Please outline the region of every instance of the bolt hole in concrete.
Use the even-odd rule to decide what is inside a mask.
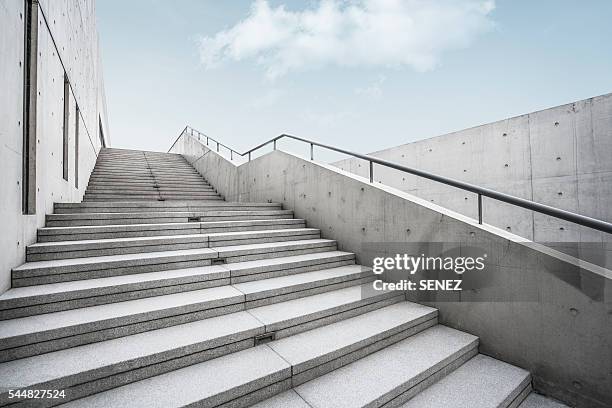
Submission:
[[[570,308],[570,313],[574,316],[575,316],[580,312],[575,308]]]
[[[555,126],[559,126],[559,122],[555,122],[554,125]]]

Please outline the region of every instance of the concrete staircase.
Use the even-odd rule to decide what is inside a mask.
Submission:
[[[39,230],[38,242],[27,247],[27,262],[13,270],[13,288],[0,297],[0,405],[20,403],[31,406],[108,407],[256,406],[260,407],[518,407],[531,390],[529,372],[478,353],[478,337],[437,324],[437,310],[406,301],[403,293],[373,291],[371,269],[355,264],[355,254],[339,251],[335,241],[321,238],[320,232],[275,203],[227,203],[180,155],[112,149],[103,149],[81,204],[55,204],[55,213],[47,216],[47,226]],[[9,389],[66,390],[64,399],[10,399]]]

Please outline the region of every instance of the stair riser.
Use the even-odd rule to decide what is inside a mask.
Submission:
[[[41,284],[62,282],[105,277],[159,271],[183,268],[189,268],[211,265],[211,257],[206,254],[197,256],[190,256],[188,261],[185,256],[160,259],[150,259],[146,265],[132,263],[128,266],[121,266],[125,263],[110,263],[89,265],[78,268],[60,267],[50,268],[25,274],[13,271],[12,287],[20,287]],[[316,245],[312,246],[306,245],[299,249],[272,252],[268,252],[268,250],[241,255],[224,257],[222,252],[218,255],[225,258],[227,263],[241,262],[264,259],[332,251],[336,250],[336,244],[320,246]],[[92,268],[87,270],[84,268]]]
[[[144,280],[139,282],[78,291],[62,292],[56,294],[14,299],[0,302],[0,320],[9,318],[20,317],[114,302],[193,290],[223,285],[241,283],[255,280],[272,278],[354,264],[354,256],[344,255],[327,258],[327,262],[317,260],[313,261],[291,262],[266,267],[262,273],[262,268],[243,269],[239,271],[244,275],[230,278],[230,271],[233,265],[227,265],[228,271],[213,273],[208,272],[200,274],[154,280]]]
[[[279,229],[305,228],[305,223],[259,225],[210,228],[188,227],[187,224],[193,223],[185,223],[187,228],[181,229],[177,228],[157,229],[131,229],[127,231],[88,233],[44,234],[43,236],[39,231],[38,242],[56,242],[78,240],[121,238],[146,237],[191,234],[203,234],[233,232],[260,231]]]
[[[54,260],[113,255],[167,251],[186,249],[205,248],[218,246],[245,245],[258,243],[281,242],[306,239],[320,239],[320,233],[314,233],[310,234],[296,234],[285,236],[280,235],[248,239],[231,240],[214,242],[210,242],[207,235],[200,234],[194,235],[197,239],[186,240],[182,239],[184,241],[193,241],[191,242],[170,242],[157,245],[151,245],[137,246],[132,243],[127,242],[113,248],[88,249],[80,250],[54,251],[43,253],[28,253],[25,259],[29,262],[47,260]]]
[[[114,225],[145,224],[164,223],[189,222],[189,216],[180,216],[178,217],[163,217],[141,218],[92,219],[54,220],[47,220],[47,227],[74,226],[91,226]],[[291,216],[286,214],[265,214],[261,215],[238,215],[216,216],[199,216],[202,222],[227,221],[252,220],[283,219]]]

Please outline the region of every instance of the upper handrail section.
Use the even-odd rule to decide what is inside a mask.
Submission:
[[[374,183],[374,164],[380,165],[448,185],[477,194],[478,200],[478,223],[482,224],[483,220],[482,201],[483,197],[487,197],[513,205],[601,231],[612,234],[612,223],[568,211],[507,194],[466,182],[432,173],[412,168],[371,156],[353,152],[300,137],[287,134],[281,134],[242,153],[239,152],[224,144],[187,125],[177,138],[170,149],[174,146],[181,136],[186,135],[196,138],[201,142],[206,138],[206,146],[211,140],[216,146],[216,151],[219,153],[221,146],[230,152],[230,161],[235,154],[242,157],[247,156],[250,162],[252,153],[272,143],[275,151],[277,141],[284,138],[296,140],[310,145],[310,160],[314,160],[314,150],[315,146],[361,159],[369,162],[369,182]]]

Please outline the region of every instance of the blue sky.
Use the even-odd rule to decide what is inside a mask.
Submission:
[[[360,152],[368,152],[610,92],[612,92],[612,1],[526,0],[472,0],[408,1],[396,3],[392,0],[320,1],[130,1],[104,0],[96,3],[108,104],[112,146],[166,151],[178,133],[187,123],[241,151],[281,133],[291,133]]]

